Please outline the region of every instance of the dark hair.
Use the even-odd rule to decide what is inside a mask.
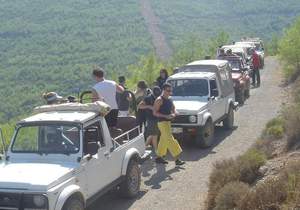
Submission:
[[[104,70],[102,68],[98,67],[96,67],[95,69],[94,67],[93,74],[94,76],[99,78],[103,78],[104,76]]]
[[[157,97],[160,95],[161,95],[161,88],[158,86],[154,86],[152,91],[154,96]]]
[[[160,73],[164,73],[167,79],[168,75],[168,71],[166,69],[162,69],[161,68]]]
[[[171,84],[169,83],[164,83],[162,87],[163,90],[166,90],[168,88],[172,88]]]
[[[126,80],[125,76],[119,76],[118,80],[120,84],[121,83],[124,83]]]
[[[137,87],[143,89],[147,89],[148,87],[145,81],[143,80],[142,80],[138,82]]]

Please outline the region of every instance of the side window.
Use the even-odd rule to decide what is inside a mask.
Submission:
[[[218,89],[216,79],[212,79],[209,81],[210,85],[210,92],[211,96],[213,96],[217,97],[219,94],[218,93]]]
[[[100,146],[103,147],[105,146],[105,144],[103,136],[102,129],[99,122],[97,122],[85,128],[84,129],[84,137],[83,141],[84,145],[84,153],[86,153],[87,144],[91,142],[95,142],[100,143]]]

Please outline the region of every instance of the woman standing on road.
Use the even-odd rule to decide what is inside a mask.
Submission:
[[[166,82],[168,78],[168,73],[166,69],[161,69],[160,72],[160,76],[158,77],[156,81],[158,87],[159,86],[162,90],[162,87]]]
[[[168,149],[173,157],[174,157],[176,165],[182,165],[186,163],[178,158],[182,152],[182,150],[179,144],[172,134],[171,127],[171,120],[175,118],[176,114],[175,107],[170,97],[172,92],[172,86],[166,82],[162,87],[162,91],[163,91],[161,96],[157,98],[154,104],[154,115],[159,118],[158,127],[161,133],[160,140],[158,146],[156,162],[158,163],[167,164],[168,162],[163,158],[167,153]]]

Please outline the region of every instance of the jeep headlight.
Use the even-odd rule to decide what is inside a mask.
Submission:
[[[43,210],[47,210],[48,208],[48,199],[45,195],[41,194],[35,194],[31,195],[24,195],[23,204],[25,210],[32,210],[36,209]]]
[[[197,116],[193,115],[189,116],[189,122],[192,123],[196,123],[197,121]]]

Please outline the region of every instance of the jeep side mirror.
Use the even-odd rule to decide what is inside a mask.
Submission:
[[[211,97],[218,97],[219,95],[218,89],[213,89],[211,92]]]
[[[91,155],[92,156],[98,153],[99,147],[98,143],[96,142],[88,142],[87,147],[87,154]]]

